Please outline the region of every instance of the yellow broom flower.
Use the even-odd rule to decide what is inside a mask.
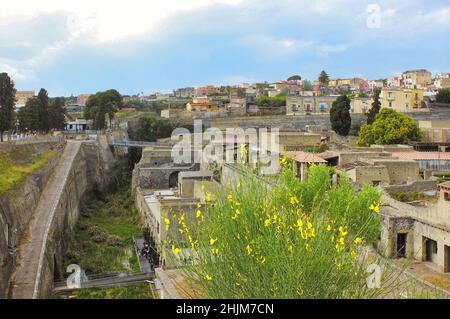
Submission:
[[[172,250],[174,254],[178,254],[182,251],[181,250],[180,248],[176,248],[173,244],[172,246]]]
[[[214,240],[211,236],[210,239],[210,244],[211,246],[215,244],[218,240],[217,238],[215,239]]]

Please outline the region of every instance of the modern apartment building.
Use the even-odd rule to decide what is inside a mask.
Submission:
[[[185,88],[179,88],[175,90],[174,91],[174,96],[178,98],[190,98],[194,97],[196,92],[195,88],[191,87],[187,87]]]
[[[399,112],[419,112],[430,111],[426,107],[424,103],[424,90],[420,89],[413,89],[391,88],[383,88],[380,95],[381,105],[384,108],[390,108],[395,110]]]
[[[372,98],[355,98],[351,100],[351,112],[354,113],[364,114],[368,112],[372,106],[373,100]]]
[[[193,99],[193,101],[186,104],[186,110],[192,112],[208,112],[217,111],[219,110],[219,106],[215,103],[210,101],[207,97],[201,97]]]
[[[219,88],[216,87],[212,85],[207,85],[209,86],[198,87],[196,90],[196,96],[208,96],[214,94],[216,94],[220,92]]]
[[[429,85],[433,84],[432,77],[432,73],[424,69],[419,69],[417,70],[413,70],[405,71],[402,75],[402,80],[403,86],[410,89],[419,88],[424,88]]]
[[[316,113],[328,113],[331,107],[333,102],[337,99],[338,95],[333,95],[329,96],[287,96],[286,115],[298,115]]]

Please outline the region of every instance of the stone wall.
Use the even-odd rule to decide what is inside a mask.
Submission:
[[[199,165],[197,164],[187,166],[179,166],[157,167],[140,167],[136,168],[134,174],[136,174],[137,182],[137,186],[146,189],[166,189],[177,186],[178,177],[178,173],[184,171],[195,171],[199,169]]]
[[[426,208],[416,207],[397,201],[383,192],[382,200],[383,206],[389,206],[382,211],[394,212],[394,214],[387,214],[384,219],[382,237],[383,246],[387,249],[385,253],[390,257],[395,250],[397,233],[407,233],[407,257],[413,258],[419,261],[426,261],[426,240],[432,240],[437,242],[437,252],[431,252],[431,261],[436,264],[440,271],[445,271],[448,267],[448,259],[446,253],[450,246],[450,202],[440,198],[435,205]],[[410,226],[404,229],[399,229],[399,227],[394,227],[395,224],[402,224],[401,220],[409,220],[408,224],[413,223],[413,227]]]
[[[388,170],[385,166],[359,166],[347,172],[351,180],[360,185],[366,184],[373,185],[374,182],[385,183],[389,184],[390,180]]]
[[[221,128],[234,127],[238,126],[243,127],[278,127],[281,129],[305,130],[306,125],[320,125],[325,129],[331,129],[329,114],[313,114],[309,115],[289,116],[284,115],[251,117],[224,118],[218,119],[204,120],[204,124],[208,127],[208,126]],[[438,120],[443,118],[447,118],[450,114],[450,108],[441,108],[425,113],[404,113],[417,121],[424,120]],[[363,114],[351,114],[352,120],[352,125],[360,125],[365,124],[367,120],[367,116]]]
[[[63,256],[70,238],[72,232],[78,219],[80,211],[80,204],[88,193],[93,190],[103,192],[108,190],[113,173],[114,159],[109,150],[108,145],[101,141],[96,143],[85,143],[83,144],[72,165],[69,177],[65,183],[62,195],[59,200],[50,229],[46,249],[44,262],[42,266],[39,287],[38,298],[47,298],[51,296],[53,288],[54,279],[61,278],[65,272],[63,261]]]
[[[437,190],[438,181],[436,180],[420,180],[402,185],[390,185],[383,188],[387,191],[387,192],[391,194],[395,192],[401,192],[405,193],[414,192],[421,192],[433,190]]]
[[[398,185],[403,184],[417,180],[420,178],[419,173],[419,165],[416,161],[398,160],[377,160],[379,159],[373,161],[374,165],[385,166],[388,170],[390,180],[390,184]]]
[[[28,175],[20,184],[0,195],[0,293],[0,298],[5,298],[8,287],[8,283],[16,263],[16,247],[22,237],[43,190],[54,169],[57,164],[62,152],[59,150],[56,156],[51,159],[44,167],[37,171]],[[37,154],[57,145],[53,143],[34,143],[29,145],[21,145],[22,148],[29,148]],[[10,148],[11,146],[2,145],[2,149]]]
[[[52,293],[54,278],[61,278],[65,271],[63,267],[63,254],[67,247],[68,240],[78,218],[79,214],[80,203],[87,193],[95,189],[99,191],[106,191],[111,178],[114,158],[110,152],[107,144],[100,142],[85,142],[80,148],[71,164],[69,176],[62,186],[62,193],[58,200],[48,232],[43,263],[36,266],[39,280],[37,284],[38,298],[48,298]],[[2,229],[6,229],[4,222],[9,224],[8,228],[9,244],[13,241],[14,245],[18,245],[24,234],[28,224],[49,179],[58,163],[59,156],[50,161],[44,168],[37,172],[28,176],[23,182],[10,191],[0,197],[1,205],[0,221]],[[4,230],[0,235],[0,253],[9,252],[0,256],[2,263],[0,274],[0,297],[4,299],[7,295],[8,286],[16,261],[16,253],[13,249],[8,251]],[[27,298],[34,293],[26,291],[26,296],[16,296],[20,298]]]

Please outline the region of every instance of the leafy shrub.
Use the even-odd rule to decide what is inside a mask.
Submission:
[[[423,134],[415,121],[406,115],[395,111],[391,109],[383,108],[377,115],[372,125],[363,125],[360,130],[357,144],[360,146],[369,146],[373,144],[383,145],[384,144],[405,144],[411,141],[418,141],[422,138]]]
[[[207,202],[203,213],[199,210],[194,221],[188,223],[183,213],[172,213],[166,218],[167,225],[174,225],[182,236],[182,240],[169,239],[164,243],[167,254],[173,257],[172,261],[183,267],[185,274],[200,291],[203,296],[210,298],[347,298],[372,297],[382,290],[366,289],[366,272],[367,262],[360,253],[364,244],[370,245],[378,238],[380,231],[379,208],[380,192],[375,188],[367,185],[359,192],[355,191],[349,179],[343,175],[338,186],[332,185],[329,167],[322,165],[310,167],[306,182],[300,182],[292,169],[286,169],[274,185],[269,185],[250,173],[227,193],[216,193],[212,202],[209,197],[206,193]],[[196,262],[184,262],[192,259]]]

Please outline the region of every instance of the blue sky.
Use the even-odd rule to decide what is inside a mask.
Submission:
[[[37,90],[45,86],[51,96],[90,93],[114,87],[124,94],[148,93],[156,91],[165,92],[177,87],[279,80],[298,73],[304,78],[314,80],[323,68],[334,78],[359,76],[371,79],[385,78],[413,68],[426,68],[433,72],[450,72],[450,1],[430,0],[426,1],[406,0],[391,1],[339,0],[132,0],[123,1],[89,0],[68,1],[52,0],[29,1],[23,0],[10,1],[0,0],[0,71],[6,71],[13,77],[19,90]],[[367,11],[369,5],[376,4],[380,10],[379,27],[370,27],[374,11]]]

